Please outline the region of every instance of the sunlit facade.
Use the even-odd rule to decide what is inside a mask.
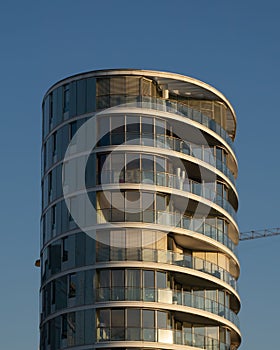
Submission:
[[[237,287],[240,268],[236,253],[239,237],[236,215],[238,207],[238,196],[235,185],[238,169],[233,147],[236,129],[235,112],[227,99],[216,89],[198,80],[177,74],[155,71],[116,69],[89,72],[64,79],[49,89],[43,100],[41,256],[41,279],[40,350],[73,349],[184,349],[233,350],[239,347],[241,340],[238,318],[240,303]],[[72,138],[90,118],[95,118],[97,143],[88,159],[85,174],[86,187],[96,214],[85,226],[90,225],[95,234],[95,239],[79,227],[65,202],[65,194],[74,201],[80,193],[72,193],[63,168],[65,153]],[[84,157],[75,144],[72,151],[73,157]],[[74,172],[72,180],[78,189],[82,185]],[[83,214],[83,206],[80,200],[79,209]]]

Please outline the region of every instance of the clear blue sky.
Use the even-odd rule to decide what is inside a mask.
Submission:
[[[0,141],[1,163],[1,225],[0,266],[1,285],[0,296],[0,349],[29,350],[38,348],[38,304],[39,270],[34,268],[34,261],[39,255],[40,176],[41,102],[44,93],[50,85],[66,76],[84,71],[105,68],[127,67],[173,71],[195,77],[212,84],[227,96],[235,108],[238,119],[237,149],[240,171],[238,186],[240,197],[239,226],[241,230],[280,226],[279,207],[280,186],[279,181],[280,78],[280,64],[279,26],[280,4],[278,0],[257,1],[187,0],[96,1],[92,0],[40,0],[14,1],[1,1],[0,10],[0,69],[1,133]],[[280,276],[278,272],[280,237],[242,242],[239,250],[242,269],[240,288],[243,305],[240,315],[243,335],[242,350],[252,349],[258,350],[279,348]]]

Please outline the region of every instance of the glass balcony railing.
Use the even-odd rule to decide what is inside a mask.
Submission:
[[[234,324],[239,328],[239,320],[237,315],[229,308],[215,300],[195,295],[189,292],[184,292],[167,289],[139,288],[135,287],[115,287],[113,288],[99,288],[96,292],[96,298],[97,302],[122,301],[134,301],[157,302],[186,306],[203,310],[225,318]]]
[[[191,329],[176,330],[170,329],[163,329],[131,327],[115,327],[97,326],[97,342],[118,341],[135,341],[156,342],[168,344],[174,344],[190,346],[195,347],[200,349],[213,350],[230,350],[230,345],[225,344],[214,338],[192,332]]]
[[[219,266],[206,260],[201,259],[193,256],[174,252],[170,251],[149,249],[133,248],[134,249],[126,248],[122,248],[112,247],[106,246],[109,248],[104,248],[97,252],[97,262],[116,261],[136,261],[155,262],[159,263],[172,265],[189,268],[198,271],[205,273],[222,280],[228,284],[237,291],[237,282],[235,278],[226,270]]]
[[[179,101],[172,101],[164,99],[158,97],[140,96],[135,96],[135,98],[131,96],[119,95],[114,95],[116,102],[109,107],[113,107],[114,105],[124,107],[132,107],[152,109],[160,111],[167,112],[180,115],[197,122],[207,127],[211,130],[218,134],[221,138],[227,142],[230,147],[234,150],[233,142],[227,131],[219,124],[213,119],[207,116],[200,111],[187,106]],[[121,101],[120,103],[117,101]]]
[[[143,171],[136,169],[132,171],[129,171],[129,176],[126,176],[126,173],[112,170],[113,171],[102,171],[101,178],[98,179],[102,185],[106,184],[115,183],[135,183],[150,184],[167,187],[184,191],[189,192],[202,197],[218,205],[227,211],[233,218],[236,222],[237,218],[236,212],[235,210],[228,200],[224,198],[219,194],[215,191],[213,191],[214,183],[200,183],[192,180],[186,179],[180,179],[177,175],[161,172]]]
[[[237,254],[237,247],[224,231],[220,230],[218,227],[211,225],[207,223],[202,219],[193,219],[178,212],[168,213],[170,212],[148,210],[142,211],[135,213],[131,213],[114,209],[98,209],[97,212],[97,224],[103,224],[109,222],[134,222],[153,223],[162,225],[169,226],[177,227],[197,232],[215,240],[223,244],[230,249],[233,253]]]
[[[233,174],[228,167],[226,163],[215,157],[213,151],[211,147],[201,146],[170,136],[162,135],[157,135],[155,138],[153,134],[148,134],[132,133],[127,132],[125,133],[111,133],[110,137],[106,137],[100,140],[98,146],[121,145],[125,145],[126,143],[130,145],[140,145],[144,146],[162,148],[182,153],[203,161],[209,164],[214,167],[220,171],[229,178],[232,183],[235,184],[235,179]]]

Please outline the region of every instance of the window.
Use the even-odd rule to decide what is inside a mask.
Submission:
[[[156,119],[156,134],[159,135],[165,135],[165,121]]]
[[[154,195],[153,193],[143,192],[142,195],[142,203],[143,221],[146,222],[154,222]]]
[[[112,270],[112,288],[117,287],[123,287],[124,285],[124,270]]]
[[[98,135],[97,136],[98,142],[98,146],[105,146],[110,144],[110,122],[110,118],[105,116],[98,119],[97,124]]]
[[[69,126],[70,128],[70,133],[69,137],[70,135],[70,140],[72,139],[75,134],[77,130],[77,121],[72,121],[74,122],[71,122]]]
[[[63,314],[62,317],[61,333],[61,337],[62,339],[66,339],[67,337],[67,314]]]
[[[53,157],[57,155],[57,132],[54,132],[52,136],[52,151]]]
[[[125,93],[125,76],[118,76],[114,77],[110,77],[109,79],[110,89],[110,95],[124,95]]]
[[[145,310],[144,308],[142,317],[143,321],[143,328],[154,328],[154,311],[150,310]]]
[[[140,168],[140,155],[136,153],[135,153],[130,154],[129,152],[126,156],[126,169],[129,170],[139,170]]]
[[[111,333],[111,339],[114,340],[124,340],[125,336],[125,321],[124,317],[125,313],[124,314],[124,309],[112,309],[111,314],[111,328],[112,326]]]
[[[223,198],[223,199],[227,200],[228,196],[228,189],[223,183],[217,182],[216,186],[216,190],[219,197],[220,195],[220,199],[218,196],[218,200]]]
[[[67,319],[67,333],[68,345],[70,346],[75,345],[75,341],[76,325],[76,321],[75,312],[72,312],[68,314]]]
[[[124,196],[125,192],[112,192],[111,195],[112,195],[111,199],[112,207],[118,209],[123,210],[124,208]],[[110,194],[108,193],[107,192],[108,196],[107,198],[109,198]]]
[[[130,133],[135,133],[139,134],[140,132],[140,118],[136,116],[127,116],[127,132]]]
[[[142,318],[143,336],[143,340],[150,341],[154,341],[155,339],[155,328],[154,330],[155,324],[155,312],[151,310],[143,310],[142,313]]]
[[[110,157],[112,157],[108,154],[98,154],[97,157],[97,172],[96,177],[97,175],[97,180],[98,184],[105,183],[110,183]]]
[[[98,341],[107,339],[116,340],[140,340],[155,341],[155,324],[160,329],[164,329],[166,330],[171,328],[171,322],[170,313],[166,311],[156,311],[147,309],[131,308],[120,308],[114,309],[99,309],[97,312],[97,336],[100,335]],[[180,328],[176,325],[176,329],[183,329],[182,328],[182,323]]]
[[[223,157],[224,151],[222,148],[216,147],[216,159],[222,162],[223,161]]]
[[[109,241],[109,232],[105,232],[97,232],[96,251],[96,258],[97,262],[102,261],[108,261],[109,259],[110,250]],[[108,244],[101,243],[101,241],[104,242],[104,241]]]
[[[156,195],[156,207],[157,211],[166,211],[167,208],[166,203],[166,197],[165,195],[157,194]]]
[[[214,102],[214,114],[212,114],[212,119],[214,116],[215,121],[219,124],[222,125],[222,105],[221,105],[216,102]]]
[[[222,198],[223,194],[223,184],[218,182],[216,186],[217,190],[217,194],[221,196]]]
[[[206,336],[213,339],[218,339],[218,335],[219,327],[208,327],[210,326],[206,327]]]
[[[196,346],[197,347],[204,348],[204,339],[205,331],[205,327],[195,326],[194,329],[194,342]]]
[[[144,288],[152,288],[156,287],[154,285],[154,271],[150,270],[144,270],[143,273],[143,284]]]
[[[106,288],[110,287],[110,270],[101,270],[99,274],[99,286],[102,288]]]
[[[69,222],[73,223],[74,221],[73,217],[72,217],[71,213],[77,213],[78,200],[79,199],[75,196],[69,198],[69,204],[70,210],[68,210],[68,222],[71,223]]]
[[[111,144],[115,145],[119,145],[124,143],[125,141],[125,121],[124,116],[113,116],[115,117],[111,117]]]
[[[52,172],[50,172],[48,176],[48,201],[51,201],[52,197]]]
[[[140,340],[141,320],[141,316],[140,318],[141,312],[140,314],[140,309],[127,309],[127,340]]]
[[[154,161],[153,156],[145,154],[143,155],[142,156],[142,169],[143,171],[152,172],[154,171]]]
[[[75,274],[70,274],[69,276],[68,293],[68,297],[71,298],[75,297],[76,295],[76,274],[74,273]]]
[[[55,304],[56,298],[56,280],[55,280],[51,282],[51,303],[54,304]]]
[[[51,223],[52,229],[53,231],[56,227],[56,205],[54,205],[53,207],[52,205],[51,212]]]
[[[140,200],[140,192],[138,191],[127,191],[126,194],[126,209],[139,209],[141,207]]]
[[[123,134],[125,131],[125,120],[124,116],[115,116],[111,117],[111,132],[115,134]],[[107,131],[109,131],[108,129]]]
[[[68,84],[64,86],[63,99],[63,111],[64,113],[68,111],[69,111],[70,94],[69,88],[69,84]]]
[[[159,172],[165,172],[166,167],[165,166],[165,159],[161,157],[158,157],[157,155],[156,160],[156,171]]]
[[[141,328],[141,322],[140,313],[140,309],[127,309],[127,326],[130,327],[134,327]]]
[[[50,333],[51,335],[51,322],[47,322],[47,344],[50,345],[51,338]]]
[[[167,288],[166,273],[164,272],[160,272],[158,271],[156,275],[157,277],[157,289],[162,289]]]
[[[64,237],[63,239],[62,237],[62,261],[64,262],[68,260],[68,254],[67,243],[68,237]]]
[[[111,252],[110,256],[111,260],[117,261],[120,260],[124,260],[125,258],[125,231],[123,230],[112,230],[110,233],[110,242]]]
[[[124,172],[125,158],[125,154],[123,153],[116,153],[112,152],[114,153],[111,156],[111,175],[112,173],[111,180],[115,183],[123,183],[124,181]]]
[[[140,206],[141,208],[140,196],[140,192],[138,191],[127,191],[126,194],[126,201],[125,205],[126,209],[126,220],[129,221],[140,221],[141,219],[141,213]]]
[[[124,309],[112,309],[111,312],[111,324],[112,328],[115,327],[124,327]]]
[[[54,113],[53,108],[53,94],[50,94],[49,97],[50,101],[49,108],[49,129],[51,129],[53,125],[53,111]]]
[[[152,135],[154,132],[153,118],[148,118],[142,117],[142,133],[144,134],[148,134]]]
[[[110,327],[110,310],[108,309],[103,309],[99,310],[98,320],[97,325],[100,327]]]
[[[131,287],[136,287],[140,288],[140,270],[130,269],[127,270],[126,281],[126,286]]]
[[[167,329],[169,325],[168,318],[168,313],[166,312],[158,311],[157,314],[157,328],[162,329]]]
[[[140,155],[135,153],[136,154],[127,154],[126,157],[126,166],[125,181],[129,183],[139,183],[140,181]]]
[[[61,255],[60,257],[61,249],[61,245],[59,241],[56,241],[48,247],[48,255],[49,253],[48,260],[47,259],[46,262],[49,261],[48,267],[50,268],[51,272],[52,275],[61,271]]]

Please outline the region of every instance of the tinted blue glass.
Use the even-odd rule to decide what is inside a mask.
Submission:
[[[86,79],[86,112],[90,112],[95,111],[96,107],[96,79],[94,78],[90,78]]]
[[[77,90],[76,81],[72,82],[71,82],[69,87],[70,93],[69,113],[69,116],[70,118],[77,115],[77,102],[76,104],[77,98]]]
[[[82,79],[77,82],[77,113],[78,115],[86,113],[86,79]]]

